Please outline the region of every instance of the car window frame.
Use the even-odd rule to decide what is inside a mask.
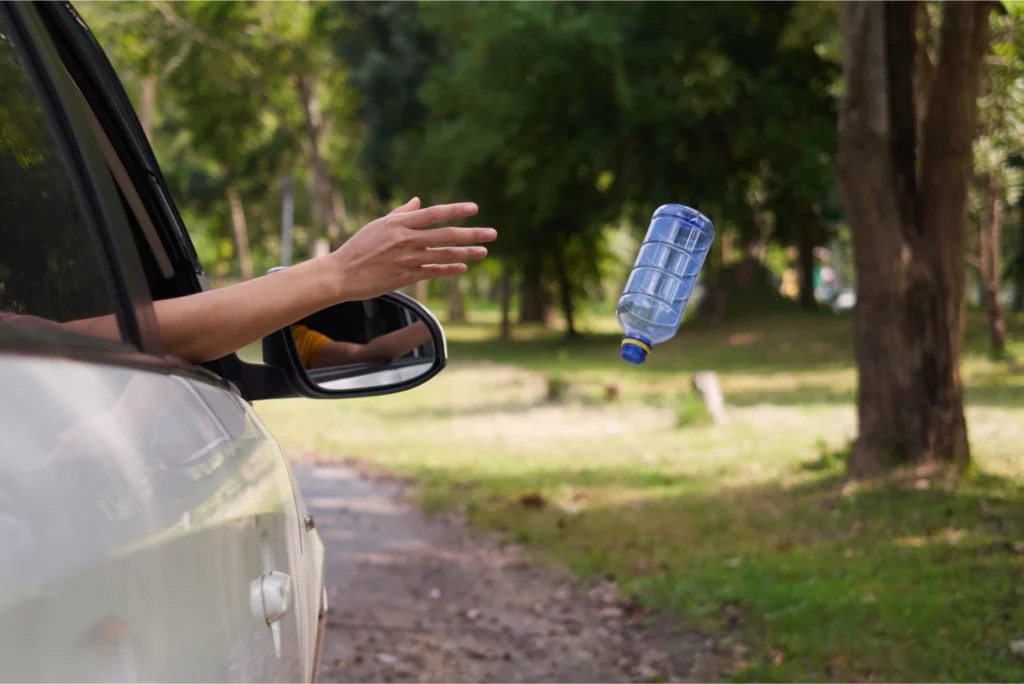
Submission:
[[[133,175],[137,190],[147,201],[147,209],[174,264],[175,277],[190,294],[211,289],[191,238],[172,198],[158,162],[133,106],[117,73],[103,49],[81,16],[69,1],[34,2],[61,58],[114,144],[122,163],[147,181],[141,185]]]
[[[45,37],[31,7],[21,3],[3,3],[0,13],[0,21],[15,40],[15,47],[46,116],[49,129],[66,172],[68,181],[81,214],[82,225],[99,265],[121,338],[103,340],[123,350],[126,346],[140,351],[152,346],[154,333],[159,340],[151,304],[125,276],[125,257],[138,259],[138,255],[130,252],[135,246],[124,242],[128,229],[127,220],[120,206],[110,202],[111,193],[117,193],[101,152],[91,136],[83,113],[74,109],[74,94],[68,87],[74,87]],[[139,319],[145,320],[147,303],[152,324],[145,329]],[[70,345],[78,335],[60,335],[61,339]]]

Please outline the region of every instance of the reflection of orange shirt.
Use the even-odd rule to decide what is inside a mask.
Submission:
[[[293,335],[300,358],[305,368],[314,368],[320,352],[325,345],[331,341],[328,337],[303,325],[294,325],[292,328]]]

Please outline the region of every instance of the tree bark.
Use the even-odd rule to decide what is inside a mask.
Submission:
[[[502,264],[502,273],[499,287],[500,291],[501,316],[500,333],[500,339],[507,342],[511,336],[511,323],[510,319],[511,297],[511,266],[507,263]]]
[[[853,232],[858,298],[854,321],[859,390],[858,401],[859,436],[850,461],[851,475],[871,476],[902,464],[949,463],[964,467],[970,461],[959,364],[962,342],[966,202],[983,51],[987,40],[988,3],[949,2],[944,7],[940,49],[919,147],[914,91],[916,5],[911,2],[849,2],[843,4],[845,98],[840,112],[838,167],[849,223]]]
[[[331,182],[326,163],[321,154],[321,141],[323,129],[323,122],[317,110],[314,86],[308,82],[305,76],[299,75],[296,80],[297,90],[303,109],[303,119],[310,150],[310,158],[314,179],[315,205],[320,216],[324,221],[332,250],[342,243],[343,233],[338,210],[345,211],[341,196]]]
[[[143,78],[141,85],[140,122],[147,140],[152,141],[152,126],[155,107],[155,100],[157,81],[157,75],[148,75]]]
[[[415,283],[413,290],[415,299],[421,303],[426,304],[429,296],[429,281],[424,280]]]
[[[460,280],[458,277],[447,278],[448,319],[449,323],[464,323],[466,320],[466,314]]]
[[[814,276],[815,260],[814,251],[816,244],[815,236],[811,233],[812,227],[802,222],[798,229],[798,247],[799,269],[799,301],[801,309],[805,311],[813,311],[817,309],[817,303],[814,290]]]
[[[574,317],[574,300],[571,281],[565,262],[564,247],[559,240],[553,252],[555,268],[559,286],[561,308],[566,325],[566,337],[571,339],[577,336]]]
[[[250,253],[246,222],[242,201],[236,189],[232,186],[227,189],[228,198],[231,211],[233,229],[238,255],[241,275],[244,281],[253,278],[253,266]]]
[[[989,174],[985,180],[985,209],[979,232],[979,256],[982,286],[982,294],[988,320],[991,350],[997,354],[1005,352],[1006,329],[999,301],[1001,289],[1001,230],[1003,195],[1002,185],[997,174]]]
[[[1014,272],[1015,291],[1014,296],[1013,308],[1016,313],[1024,312],[1024,196],[1018,200],[1018,211],[1019,217],[1018,230],[1017,253],[1015,257]]]
[[[542,283],[540,262],[530,261],[525,266],[520,288],[520,306],[519,323],[545,323],[547,319],[548,309],[550,305]]]

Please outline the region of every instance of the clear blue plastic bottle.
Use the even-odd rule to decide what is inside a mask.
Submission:
[[[625,361],[638,365],[644,363],[653,346],[671,339],[678,331],[684,310],[715,236],[714,226],[708,218],[694,209],[678,204],[660,206],[655,212],[633,268],[617,306],[617,320],[624,333],[620,354]]]

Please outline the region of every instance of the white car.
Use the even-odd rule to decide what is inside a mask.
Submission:
[[[103,52],[73,8],[67,3],[0,3],[0,679],[16,681],[315,681],[325,621],[324,548],[284,456],[250,406],[256,400],[299,396],[327,399],[397,392],[419,385],[440,372],[447,360],[443,332],[430,312],[400,293],[328,309],[301,323],[332,338],[359,343],[422,320],[430,339],[399,359],[384,363],[305,369],[290,327],[264,340],[264,364],[247,363],[233,355],[197,367],[163,354],[153,327],[152,301],[199,292],[210,287],[132,107]],[[59,325],[97,317],[115,321],[121,339],[98,339]]]

